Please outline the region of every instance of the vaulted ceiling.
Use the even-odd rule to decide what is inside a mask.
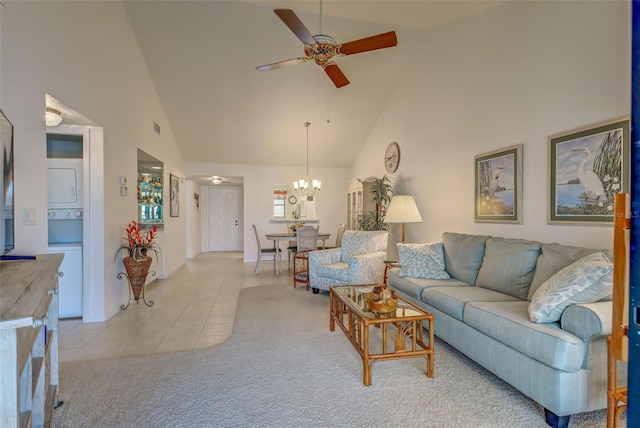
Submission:
[[[279,165],[299,165],[305,163],[306,143],[305,121],[311,122],[309,133],[311,165],[345,167],[351,165],[397,84],[412,65],[417,55],[429,55],[420,50],[420,43],[431,29],[498,5],[500,1],[324,1],[321,6],[320,1],[125,1],[124,6],[184,159],[195,162]],[[312,34],[325,33],[342,43],[393,30],[397,33],[399,46],[335,59],[351,84],[338,89],[334,86],[320,67],[311,62],[266,72],[256,71],[256,66],[304,56],[303,45],[272,11],[277,8],[292,9]]]

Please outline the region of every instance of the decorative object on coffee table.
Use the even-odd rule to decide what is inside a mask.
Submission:
[[[373,291],[365,293],[365,298],[368,307],[372,312],[379,313],[390,313],[396,310],[398,302],[398,298],[394,290],[391,289],[385,285],[378,285],[373,287]]]
[[[122,272],[118,274],[117,278],[121,280],[124,275],[127,279],[129,284],[129,299],[126,305],[121,305],[121,309],[127,309],[131,301],[131,294],[137,303],[141,295],[144,303],[148,306],[152,306],[155,303],[151,300],[147,302],[144,295],[144,288],[148,274],[155,276],[155,271],[149,271],[152,261],[152,257],[148,254],[153,251],[157,258],[161,250],[155,241],[157,237],[158,226],[154,225],[147,231],[142,230],[138,222],[134,220],[125,228],[127,236],[126,241],[116,252],[115,259],[122,253],[126,254],[122,261],[126,272]]]

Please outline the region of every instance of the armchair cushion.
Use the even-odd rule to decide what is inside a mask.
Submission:
[[[311,264],[315,264],[317,270],[317,266],[325,264],[329,264],[336,263],[340,262],[341,254],[340,248],[332,248],[334,249],[318,250],[314,251],[310,254],[309,258]]]
[[[348,262],[348,260],[357,255],[371,253],[379,251],[387,251],[388,232],[384,231],[361,231],[349,230],[344,233],[342,240],[342,253],[340,261],[343,262]]]
[[[317,271],[318,275],[326,278],[335,279],[342,281],[348,281],[349,277],[349,264],[345,263],[333,263],[327,264],[319,265]]]
[[[386,257],[386,251],[380,251],[375,253],[363,254],[354,257],[349,260],[349,284],[382,284],[385,266],[384,261]]]

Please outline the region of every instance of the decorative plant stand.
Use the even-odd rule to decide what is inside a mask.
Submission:
[[[152,261],[151,257],[147,256],[140,259],[136,259],[132,257],[124,257],[123,262],[126,272],[122,272],[118,274],[117,278],[121,280],[123,276],[127,278],[129,285],[129,299],[126,305],[124,304],[120,306],[122,310],[127,309],[132,300],[131,298],[132,294],[137,304],[141,296],[146,306],[153,306],[154,302],[151,300],[147,303],[144,293],[146,279],[149,274],[156,276],[155,271],[149,271],[150,266]]]

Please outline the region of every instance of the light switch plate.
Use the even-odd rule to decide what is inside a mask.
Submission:
[[[35,208],[22,208],[21,211],[21,221],[22,225],[34,225],[36,224],[35,215]]]

